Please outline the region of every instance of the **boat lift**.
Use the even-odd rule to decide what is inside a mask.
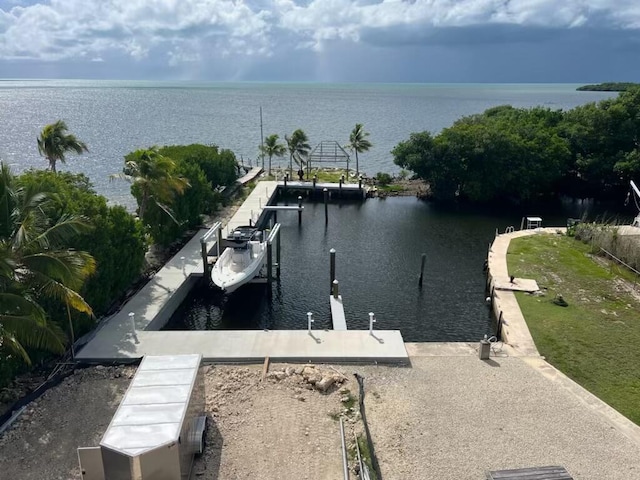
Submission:
[[[194,457],[203,453],[206,424],[204,372],[201,367],[202,354],[145,356],[106,431],[98,447],[82,447],[77,449],[82,480],[184,480],[190,478]]]

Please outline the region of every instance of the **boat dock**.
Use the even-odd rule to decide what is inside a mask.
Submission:
[[[372,334],[367,330],[347,330],[346,319],[334,321],[334,330],[285,330],[269,331],[255,330],[233,331],[161,331],[196,282],[200,280],[204,272],[200,240],[208,230],[203,229],[198,232],[154,277],[117,312],[102,321],[76,355],[77,360],[96,363],[126,361],[149,355],[199,353],[209,362],[249,362],[262,361],[266,356],[279,361],[321,361],[343,363],[357,362],[408,363],[408,357],[402,336],[398,330],[377,330]],[[226,233],[239,226],[261,222],[269,212],[263,208],[273,202],[277,191],[285,182],[263,181],[257,185],[227,224],[222,226]],[[333,184],[334,191],[340,190]]]

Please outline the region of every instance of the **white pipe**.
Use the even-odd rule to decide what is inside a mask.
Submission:
[[[311,312],[307,312],[308,322],[308,332],[311,336],[312,324],[313,322],[314,324],[313,313]]]
[[[369,312],[369,334],[372,335],[373,335],[373,324],[377,322],[376,321],[375,316],[373,312]]]

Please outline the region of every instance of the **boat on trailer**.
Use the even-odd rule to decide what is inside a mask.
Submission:
[[[267,241],[262,239],[262,233],[252,226],[240,226],[229,234],[226,240],[227,247],[217,260],[212,269],[211,276],[213,283],[227,293],[231,293],[257,276],[265,263],[267,247]]]

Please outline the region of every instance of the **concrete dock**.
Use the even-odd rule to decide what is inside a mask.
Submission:
[[[400,331],[375,331],[372,337],[368,331],[346,330],[346,323],[331,331],[314,331],[311,337],[306,330],[276,331],[160,331],[203,273],[200,239],[207,231],[202,229],[135,295],[115,314],[103,320],[88,342],[76,355],[77,360],[92,362],[125,361],[151,354],[201,353],[207,361],[225,362],[240,362],[259,361],[267,356],[284,361],[378,362],[393,363],[406,363],[408,358]],[[265,212],[263,207],[272,202],[279,183],[274,181],[263,181],[257,185],[223,229],[225,233],[239,226],[257,222]]]

